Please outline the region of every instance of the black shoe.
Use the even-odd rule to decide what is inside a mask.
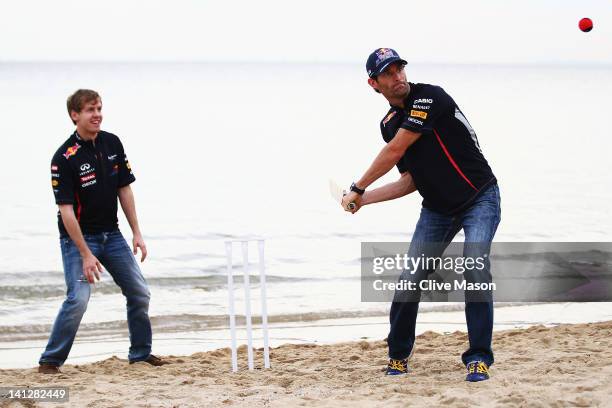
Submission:
[[[129,365],[130,364],[133,364],[137,362],[144,362],[154,366],[162,366],[168,364],[170,364],[170,362],[164,360],[156,356],[151,354],[146,360],[136,361],[130,361]]]
[[[38,373],[47,374],[60,374],[61,372],[59,368],[59,366],[53,364],[47,363],[41,363],[38,368]]]

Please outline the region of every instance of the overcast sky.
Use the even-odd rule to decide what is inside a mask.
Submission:
[[[362,62],[373,49],[381,46],[395,48],[407,60],[419,62],[496,63],[612,63],[612,1],[596,0],[462,0],[422,1],[390,0],[386,1],[326,0],[293,1],[289,0],[232,1],[178,0],[169,1],[147,0],[108,0],[93,2],[80,0],[14,1],[2,0],[0,19],[0,61],[28,60],[77,61],[125,61],[144,60],[167,61],[251,61]],[[589,33],[582,33],[577,26],[579,19],[586,16],[593,19],[596,28]]]

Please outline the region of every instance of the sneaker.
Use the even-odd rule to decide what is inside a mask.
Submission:
[[[400,360],[390,359],[386,371],[386,375],[406,375],[408,372],[408,359],[404,359]]]
[[[58,366],[53,364],[47,363],[41,363],[38,368],[38,373],[45,374],[60,374],[61,372]]]
[[[390,359],[386,371],[386,375],[404,375],[408,373],[408,364],[412,357],[414,353],[415,348],[413,343],[413,346],[409,355],[406,359],[400,360]]]
[[[162,366],[168,364],[170,364],[170,362],[164,360],[156,356],[151,354],[146,360],[141,360],[141,361],[149,364],[155,366]],[[129,364],[133,364],[140,361],[130,361]]]
[[[487,380],[490,378],[487,364],[482,361],[473,361],[468,363],[467,368],[468,373],[466,377],[466,381],[475,382]]]

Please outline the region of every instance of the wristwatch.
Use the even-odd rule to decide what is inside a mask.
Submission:
[[[353,182],[350,187],[350,191],[352,191],[360,195],[362,195],[366,192],[365,191],[364,189],[361,189]]]

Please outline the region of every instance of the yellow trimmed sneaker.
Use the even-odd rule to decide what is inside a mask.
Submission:
[[[390,358],[388,365],[386,369],[386,375],[404,375],[408,374],[408,364],[412,357],[415,349],[414,342],[411,351],[408,357],[405,359],[398,360]]]
[[[475,382],[487,380],[490,378],[488,365],[482,361],[473,361],[467,364],[467,369],[468,373],[466,377],[466,381]]]
[[[400,360],[390,359],[386,371],[386,375],[406,375],[408,372],[408,359],[404,359]]]

